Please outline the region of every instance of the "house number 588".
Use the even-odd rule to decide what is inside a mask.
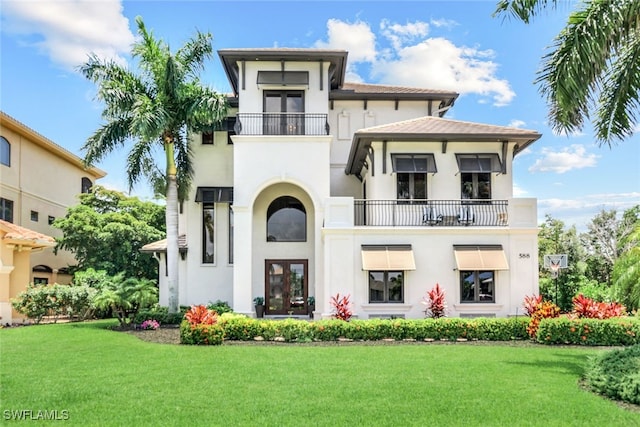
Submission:
[[[530,254],[528,253],[519,253],[519,258],[522,259],[528,259],[530,258]]]

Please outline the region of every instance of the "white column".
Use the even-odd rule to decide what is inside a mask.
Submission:
[[[233,205],[234,217],[234,242],[233,307],[234,311],[238,313],[249,315],[253,315],[252,286],[252,217],[251,210],[247,207]]]

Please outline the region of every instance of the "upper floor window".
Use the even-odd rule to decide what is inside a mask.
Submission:
[[[0,135],[0,163],[7,166],[11,166],[11,145],[8,140],[4,137]]]
[[[263,133],[266,135],[304,135],[304,91],[264,91],[263,112]]]
[[[461,180],[461,199],[491,199],[492,195],[491,186],[491,173],[500,173],[502,169],[500,160],[497,154],[456,154]]]
[[[7,199],[1,198],[0,199],[0,219],[4,220],[11,223],[13,222],[13,201]]]
[[[281,196],[273,201],[269,206],[267,212],[267,241],[290,242],[302,242],[306,241],[306,211],[304,205],[296,198],[289,196]]]
[[[39,220],[39,212],[37,211],[33,211],[33,209],[30,213],[30,215],[31,221],[38,222]]]
[[[81,193],[88,193],[91,191],[93,183],[92,182],[89,178],[83,177],[81,183]]]
[[[396,173],[397,181],[397,199],[402,200],[423,199],[427,199],[427,174],[438,172],[433,154],[391,154],[393,171]]]
[[[207,131],[202,133],[202,144],[207,145],[213,145],[214,143],[214,132],[212,131]]]

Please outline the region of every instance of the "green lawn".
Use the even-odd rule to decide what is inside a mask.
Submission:
[[[321,346],[284,344],[274,345],[226,345],[215,347],[197,347],[146,343],[131,335],[107,330],[102,323],[44,325],[0,330],[0,367],[2,424],[10,411],[67,410],[69,421],[48,422],[56,425],[145,426],[195,425],[250,426],[414,426],[640,426],[640,413],[620,408],[616,404],[580,389],[577,384],[587,357],[603,350],[591,348],[561,348],[534,345],[458,344],[333,345]]]

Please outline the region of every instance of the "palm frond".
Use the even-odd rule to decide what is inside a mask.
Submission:
[[[145,72],[149,74],[149,78],[154,81],[156,85],[160,84],[163,80],[164,74],[164,61],[169,52],[169,47],[160,39],[155,39],[152,32],[147,30],[141,17],[139,16],[135,18],[138,26],[138,32],[140,39],[133,45],[132,52],[132,56],[140,59],[140,66]]]
[[[134,185],[143,177],[148,177],[150,174],[150,169],[154,162],[152,154],[152,141],[138,140],[133,146],[127,157],[127,178],[129,191],[131,191]]]
[[[127,139],[131,137],[130,129],[131,121],[130,117],[126,117],[118,120],[111,120],[103,125],[86,141],[81,150],[85,152],[84,162],[89,165],[99,161],[115,149],[123,145]]]
[[[182,202],[188,198],[188,194],[194,174],[193,161],[192,163],[193,153],[190,141],[186,136],[184,128],[176,133],[174,140],[174,149],[177,172],[178,196],[179,201]]]
[[[610,69],[605,78],[599,101],[598,115],[594,122],[598,140],[611,146],[613,142],[623,140],[633,134],[637,121],[636,114],[640,106],[640,71],[640,37],[636,36],[623,46],[622,54],[613,61]]]
[[[197,80],[185,86],[182,98],[182,104],[181,108],[187,112],[187,125],[190,131],[201,131],[206,128],[209,128],[225,119],[228,113],[228,104],[226,96],[201,85]]]
[[[204,62],[211,57],[213,52],[212,42],[213,36],[209,33],[203,33],[198,31],[194,37],[185,43],[186,44],[176,52],[176,59],[181,63],[185,70],[185,74],[194,77],[204,68]]]
[[[513,17],[522,21],[528,24],[532,18],[536,16],[550,5],[554,8],[557,6],[558,0],[500,0],[497,5],[495,10],[492,15],[494,17],[502,16],[504,19],[508,17]]]
[[[555,39],[551,51],[543,57],[543,64],[535,83],[540,85],[540,91],[546,98],[550,108],[549,116],[553,127],[556,131],[570,133],[582,129],[585,118],[589,118],[589,111],[594,102],[594,93],[598,92],[600,80],[612,54],[612,48],[614,41],[619,39],[618,30],[611,28],[617,25],[619,13],[612,13],[610,2],[598,0],[585,3],[584,8],[571,14],[568,25]]]

